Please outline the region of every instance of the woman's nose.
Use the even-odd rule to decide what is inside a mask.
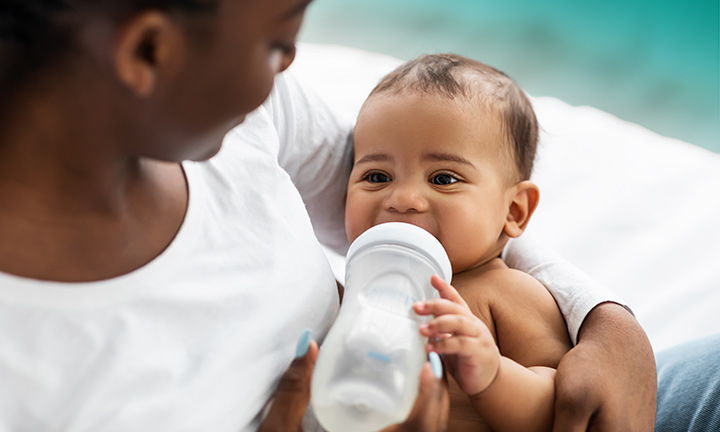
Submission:
[[[386,199],[385,205],[387,210],[401,213],[420,212],[426,211],[428,207],[428,202],[421,188],[415,185],[403,184],[396,184],[389,196]]]

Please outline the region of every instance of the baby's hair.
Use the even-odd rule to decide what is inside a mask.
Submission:
[[[522,180],[530,179],[538,140],[538,122],[528,97],[516,82],[502,72],[481,62],[453,54],[430,54],[421,56],[400,66],[383,78],[370,94],[397,94],[407,91],[441,96],[453,99],[457,98],[484,103],[500,116],[508,139],[513,144],[508,148]]]
[[[216,0],[0,0],[0,94],[23,82],[34,72],[51,64],[66,53],[71,47],[78,17],[90,11],[107,11],[119,20],[130,16],[135,12],[147,9],[154,9],[168,11],[174,9],[190,12],[214,10]]]

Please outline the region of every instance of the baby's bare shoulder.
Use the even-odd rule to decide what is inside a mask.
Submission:
[[[493,304],[500,303],[515,302],[518,298],[527,299],[533,302],[547,303],[549,299],[554,306],[554,301],[544,286],[531,276],[518,270],[512,269],[499,259],[495,259],[481,268],[454,276],[453,284],[466,300],[477,300]]]
[[[461,294],[469,304],[474,303],[473,309],[485,310],[490,317],[497,343],[502,354],[526,366],[543,366],[556,367],[562,357],[571,347],[564,319],[554,299],[546,288],[538,281],[528,274],[509,268],[503,263],[492,262],[492,266],[477,274],[475,280],[463,280],[464,288]]]

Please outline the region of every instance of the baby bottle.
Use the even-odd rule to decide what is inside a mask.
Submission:
[[[409,414],[417,395],[421,368],[426,360],[425,345],[427,340],[418,333],[418,326],[431,318],[416,315],[412,309],[413,302],[438,298],[437,292],[430,284],[431,275],[437,274],[449,283],[452,275],[450,262],[444,249],[437,239],[426,231],[414,225],[393,222],[378,225],[367,230],[352,243],[347,254],[345,293],[338,317],[323,343],[314,371],[311,386],[311,401],[313,410],[320,424],[329,431],[366,432],[379,430],[391,424],[404,421]]]

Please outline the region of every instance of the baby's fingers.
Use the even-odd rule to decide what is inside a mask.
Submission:
[[[469,316],[474,316],[470,310],[466,305],[453,302],[447,299],[437,299],[435,300],[430,300],[423,302],[417,302],[413,304],[413,310],[419,315],[429,315],[440,316],[449,314],[453,314]]]
[[[433,275],[431,278],[431,284],[439,293],[441,298],[449,300],[453,302],[467,307],[467,304],[457,291],[453,286],[449,284],[437,275]]]
[[[434,338],[445,338],[445,335],[477,337],[490,335],[484,323],[475,317],[469,317],[464,315],[452,314],[443,315],[419,326],[420,333],[424,336]]]
[[[434,352],[445,355],[457,355],[461,357],[469,357],[478,362],[486,362],[493,361],[499,354],[497,346],[492,339],[479,337],[461,336],[453,336],[448,338],[434,339],[430,339],[425,347],[427,352]]]

